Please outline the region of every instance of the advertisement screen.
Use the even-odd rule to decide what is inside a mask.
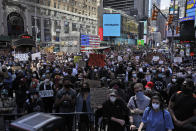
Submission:
[[[103,17],[103,36],[120,36],[121,32],[121,15],[119,14],[104,14]]]
[[[187,0],[187,8],[186,13],[187,17],[194,16],[195,16],[195,9],[196,5],[195,0]]]

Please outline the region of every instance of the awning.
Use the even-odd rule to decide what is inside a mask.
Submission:
[[[13,42],[14,46],[18,47],[19,46],[30,46],[35,47],[36,45],[34,40],[32,39],[18,39]]]

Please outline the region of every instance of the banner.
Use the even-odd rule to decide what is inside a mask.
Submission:
[[[153,60],[152,58],[153,61],[158,61],[160,59],[159,56],[153,56]]]
[[[29,56],[28,55],[27,53],[23,54],[14,54],[14,59],[18,59],[20,61],[28,61]]]
[[[82,58],[82,56],[74,56],[74,63],[79,63],[79,62]]]
[[[88,65],[90,66],[94,66],[103,67],[106,65],[105,60],[106,56],[102,54],[90,54]]]
[[[36,60],[37,57],[40,61],[41,57],[41,53],[39,52],[37,53],[32,54],[32,60]]]

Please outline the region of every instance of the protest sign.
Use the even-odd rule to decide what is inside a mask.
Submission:
[[[153,56],[153,60],[152,58],[153,61],[158,61],[159,60],[159,56]]]
[[[37,53],[32,54],[32,60],[36,60],[37,57],[40,61],[41,57],[41,53],[39,52]]]
[[[107,88],[91,88],[90,90],[91,102],[91,106],[94,110],[95,109],[100,106],[102,106],[103,103],[107,100],[109,92],[109,89]]]
[[[74,63],[78,63],[82,58],[82,56],[74,56]]]
[[[163,61],[159,61],[159,64],[163,64]]]
[[[84,61],[79,61],[78,66],[79,67],[81,68],[86,67],[86,62]]]
[[[174,63],[182,63],[182,57],[174,57]]]
[[[53,90],[41,90],[43,91],[39,91],[39,96],[42,98],[49,97],[53,97],[54,95],[54,94]]]
[[[121,56],[118,56],[118,62],[121,62],[123,60]]]
[[[13,65],[12,70],[16,71],[17,70],[21,70],[21,67],[19,66],[14,66]]]
[[[87,79],[84,81],[88,83],[90,88],[96,88],[101,87],[101,81],[95,80],[91,80]]]
[[[140,59],[140,56],[135,56],[135,59],[138,60]]]
[[[55,61],[55,57],[56,58],[54,54],[52,53],[48,53],[47,56],[47,60],[50,62]]]
[[[28,55],[27,53],[23,54],[14,54],[14,59],[18,59],[20,61],[28,61],[29,56]]]
[[[93,66],[104,67],[106,65],[105,60],[106,56],[102,54],[90,54],[89,60],[88,63],[89,66]]]

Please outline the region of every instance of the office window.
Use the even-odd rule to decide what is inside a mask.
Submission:
[[[76,23],[72,23],[72,31],[77,31],[77,28]]]
[[[54,8],[56,8],[56,2],[54,2]]]

